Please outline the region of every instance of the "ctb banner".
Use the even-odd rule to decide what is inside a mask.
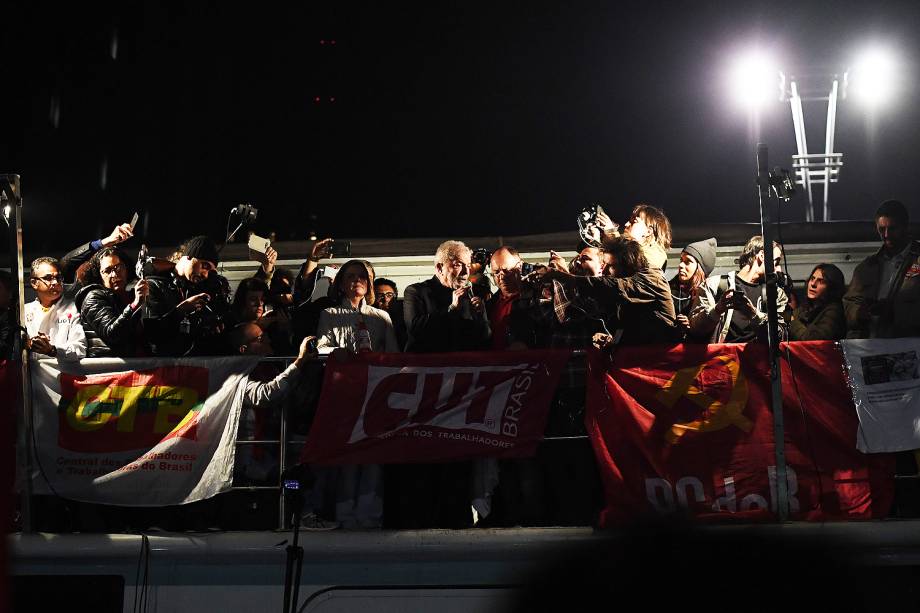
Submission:
[[[321,464],[434,462],[479,457],[510,457],[532,455],[543,434],[548,411],[560,374],[571,354],[568,350],[430,354],[371,354],[343,362],[329,359],[318,409],[304,452],[304,461]]]
[[[612,364],[600,353],[591,353],[586,421],[607,496],[600,524],[606,525],[650,513],[686,513],[702,518],[744,519],[775,518],[777,509],[777,482],[768,353],[763,345],[752,343],[745,345],[689,345],[672,347],[630,347],[617,350]],[[783,409],[790,509],[792,519],[864,519],[885,517],[892,501],[894,464],[891,455],[864,455],[855,449],[857,421],[839,350],[833,342],[804,342],[782,344]]]
[[[46,359],[34,360],[31,365],[35,444],[34,491],[88,502],[130,506],[159,506],[181,504],[208,498],[228,489],[232,482],[236,436],[246,377],[258,362],[249,357],[195,359],[86,359],[75,365]]]

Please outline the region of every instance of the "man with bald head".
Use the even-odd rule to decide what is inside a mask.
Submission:
[[[513,347],[521,349],[536,345],[534,323],[537,317],[533,310],[539,307],[539,296],[535,294],[532,287],[522,281],[522,260],[517,250],[512,247],[504,246],[495,251],[490,260],[490,273],[499,290],[489,301],[486,307],[492,332],[491,349],[501,350]]]

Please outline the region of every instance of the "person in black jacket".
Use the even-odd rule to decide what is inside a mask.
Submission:
[[[109,247],[97,252],[90,261],[89,270],[80,281],[81,285],[75,300],[87,339],[87,357],[115,356],[120,357],[133,357],[144,354],[143,331],[141,324],[141,307],[149,292],[148,281],[141,279],[129,290],[129,280],[133,272],[129,258],[119,249]]]
[[[471,261],[471,250],[461,241],[446,241],[438,247],[435,259],[435,275],[429,280],[407,286],[404,296],[404,313],[408,336],[406,351],[423,353],[478,350],[488,348],[491,333],[482,298],[469,295],[469,273]]]
[[[404,295],[404,313],[408,336],[406,351],[424,353],[479,350],[488,348],[491,333],[482,298],[470,296],[469,275],[472,254],[470,249],[461,241],[446,241],[438,247],[435,258],[435,276],[428,280],[408,286]],[[385,525],[395,528],[470,528],[475,522],[471,505],[472,487],[471,462],[465,461],[433,464],[393,465],[386,467]]]
[[[143,321],[150,352],[158,356],[213,355],[222,353],[220,336],[230,309],[230,290],[226,280],[215,271],[220,257],[215,243],[208,236],[195,236],[183,243],[173,256],[174,266],[149,278],[149,295],[144,308]]]
[[[846,287],[842,271],[833,264],[821,263],[813,269],[806,286],[806,299],[794,311],[788,328],[790,340],[798,341],[811,340],[839,340],[847,334],[846,321],[842,299]]]

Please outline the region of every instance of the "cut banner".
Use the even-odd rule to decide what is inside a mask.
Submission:
[[[906,451],[920,448],[920,350],[920,338],[901,338],[897,339],[866,339],[841,341],[846,362],[848,376],[860,424],[856,441],[858,449],[868,453]]]
[[[776,517],[776,466],[770,398],[769,363],[766,346],[754,344],[699,345],[623,348],[616,352],[614,366],[601,353],[590,353],[586,423],[603,481],[606,503],[600,517],[602,527],[652,513],[685,513],[703,519],[771,519]],[[782,364],[785,443],[791,518],[813,520],[883,518],[887,513],[893,497],[894,462],[891,455],[865,455],[853,448],[858,425],[839,350],[833,342],[801,342],[782,344]]]
[[[80,501],[127,506],[162,506],[188,503],[208,498],[229,489],[232,481],[236,435],[247,375],[259,361],[245,356],[198,359],[86,359],[77,364],[66,364],[53,360],[36,360],[31,363],[35,446],[34,493],[55,494]]]
[[[561,372],[572,353],[567,350],[426,354],[371,354],[346,362],[328,361],[318,409],[303,454],[304,461],[320,464],[436,462],[481,457],[516,457],[532,455],[543,435],[549,407]]]

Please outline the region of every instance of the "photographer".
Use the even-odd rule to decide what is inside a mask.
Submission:
[[[223,321],[229,313],[229,287],[225,279],[215,272],[219,257],[215,243],[206,236],[196,236],[183,243],[173,256],[174,265],[167,270],[148,278],[149,294],[144,310],[143,321],[151,353],[158,356],[212,355],[218,353],[217,335],[223,330]]]
[[[712,276],[707,279],[708,292],[698,292],[699,304],[692,309],[690,317],[690,333],[699,338],[710,338],[710,343],[741,343],[766,340],[767,326],[765,283],[765,250],[762,236],[756,235],[747,242],[739,258],[739,270],[722,276]],[[787,303],[786,293],[777,286],[777,314],[781,339],[786,338],[786,326],[783,316]],[[781,263],[782,253],[781,246],[774,241],[772,255],[776,273],[782,272]]]
[[[605,272],[601,277],[575,276],[551,261],[550,269],[536,273],[545,281],[558,281],[563,288],[570,292],[572,301],[577,303],[587,299],[593,299],[604,312],[609,314],[610,319],[617,329],[610,331],[613,342],[627,345],[632,344],[667,343],[674,341],[674,327],[675,316],[670,290],[661,270],[650,266],[638,242],[622,237],[604,238],[602,256]]]
[[[848,328],[847,338],[892,338],[920,336],[920,310],[916,307],[920,298],[920,241],[912,240],[909,234],[909,214],[904,204],[894,199],[881,203],[875,214],[876,229],[883,242],[878,252],[864,259],[855,270],[847,292],[843,298]]]

